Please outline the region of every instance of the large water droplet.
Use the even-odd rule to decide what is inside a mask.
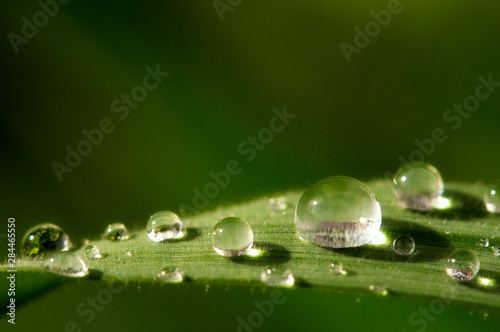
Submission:
[[[480,268],[480,263],[478,259],[474,253],[468,250],[460,249],[451,254],[448,258],[445,264],[445,268],[448,275],[452,278],[458,281],[467,281],[471,280],[475,277],[478,272]]]
[[[444,189],[442,179],[438,170],[433,166],[424,162],[413,162],[404,165],[399,169],[394,177],[393,181],[395,185],[394,194],[397,202],[400,207],[405,208],[422,211],[428,211],[432,210],[437,200],[442,194]]]
[[[78,256],[74,253],[70,252],[58,252],[50,255],[45,259],[43,264],[43,268],[49,272],[64,276],[71,277],[82,277],[88,275],[89,273],[88,269],[84,261]]]
[[[241,219],[236,217],[227,217],[218,222],[213,229],[211,236],[212,245],[215,251],[222,256],[231,257],[242,255],[250,249],[253,243],[253,232],[249,224]]]
[[[100,251],[98,247],[94,245],[88,245],[85,249],[85,256],[90,259],[94,260],[99,259],[102,257]]]
[[[263,283],[269,286],[292,287],[295,283],[295,279],[291,271],[289,270],[280,271],[275,268],[268,268],[262,272],[260,278]]]
[[[147,233],[149,238],[155,242],[161,242],[166,240],[178,238],[183,235],[182,230],[182,222],[180,218],[174,213],[169,211],[161,211],[152,215],[149,220],[147,224]]]
[[[48,223],[44,224],[40,224],[33,227],[26,232],[22,240],[21,247],[22,257],[29,257],[35,259],[42,258],[47,253],[55,251],[66,251],[70,249],[72,245],[68,235],[57,225]]]
[[[127,229],[124,224],[120,223],[112,223],[107,226],[104,236],[109,240],[114,241],[127,240],[129,237],[129,233]]]
[[[339,176],[335,176],[319,181],[304,192],[297,205],[295,215],[295,222],[298,235],[302,238],[320,246],[337,248],[356,247],[370,242],[378,235],[381,224],[381,211],[379,203],[373,192],[361,182],[352,178]]]
[[[491,186],[490,186],[484,195],[484,200],[487,210],[492,213],[500,213],[500,184],[495,184]]]
[[[411,255],[414,251],[415,247],[415,243],[412,237],[408,235],[399,235],[393,242],[393,251],[399,255],[406,256]]]
[[[282,211],[286,209],[287,207],[286,198],[283,196],[280,197],[272,198],[269,200],[269,205],[272,210],[277,211]]]
[[[184,273],[180,270],[177,268],[165,268],[167,269],[163,269],[157,276],[157,279],[165,283],[179,283],[183,281],[184,279]]]

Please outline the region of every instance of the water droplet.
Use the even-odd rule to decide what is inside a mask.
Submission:
[[[404,165],[398,170],[393,180],[395,185],[394,194],[397,202],[400,207],[410,209],[424,211],[429,211],[433,209],[436,201],[443,193],[443,182],[439,171],[433,166],[424,162],[413,162]]]
[[[70,252],[58,252],[49,255],[43,264],[43,268],[49,272],[64,276],[71,277],[82,277],[88,275],[89,273],[88,269],[84,261],[78,256],[74,253]]]
[[[236,217],[227,217],[218,222],[213,229],[211,236],[212,245],[215,251],[222,256],[231,257],[238,256],[246,253],[251,247],[253,243],[253,232],[249,224],[241,219]]]
[[[87,258],[94,260],[99,259],[102,257],[100,251],[98,247],[94,245],[88,245],[85,249],[85,254]]]
[[[488,247],[490,243],[489,244],[489,239],[487,238],[481,238],[477,244],[482,247],[488,248],[486,247]]]
[[[414,251],[415,247],[415,243],[412,237],[408,235],[399,235],[393,242],[393,251],[399,255],[406,256],[411,255]]]
[[[271,198],[269,201],[269,205],[272,210],[277,211],[282,211],[286,209],[287,207],[286,198],[282,196],[283,197]]]
[[[152,215],[149,220],[147,224],[147,229],[148,237],[155,242],[159,242],[171,239],[179,238],[183,235],[182,230],[182,222],[180,218],[174,213],[169,211],[161,211]]]
[[[125,251],[125,253],[124,253],[126,257],[131,257],[131,252],[129,251]]]
[[[295,215],[295,222],[298,235],[302,238],[320,246],[337,248],[356,247],[372,241],[378,235],[381,224],[381,211],[379,203],[373,192],[364,184],[356,179],[340,176],[334,176],[319,181],[304,192],[297,205]]]
[[[499,185],[498,183],[493,185],[488,188],[484,195],[484,200],[487,210],[492,213],[500,213],[500,183]]]
[[[33,227],[26,232],[22,240],[21,247],[22,256],[35,259],[42,258],[47,253],[55,251],[68,251],[72,246],[69,237],[59,226],[53,224],[48,223],[44,224],[40,224]]]
[[[446,230],[444,230],[445,235],[446,234],[450,234],[450,231]]]
[[[275,268],[268,268],[262,272],[260,278],[263,283],[269,286],[292,287],[295,283],[295,278],[290,270],[280,271]]]
[[[494,256],[499,257],[500,257],[500,247],[492,247]]]
[[[446,262],[445,267],[447,274],[452,278],[458,281],[467,281],[471,280],[475,277],[478,272],[480,267],[480,263],[478,259],[474,253],[468,250],[460,249],[451,254],[448,258]]]
[[[334,262],[330,264],[330,266],[329,270],[332,274],[339,275],[346,275],[347,273],[344,269],[342,263],[338,262]]]
[[[104,235],[108,240],[114,241],[127,240],[129,237],[129,233],[127,229],[124,224],[120,223],[114,223],[108,225]]]
[[[184,273],[180,270],[177,268],[167,268],[163,270],[157,275],[157,279],[165,283],[178,283],[183,282],[184,278]]]
[[[379,295],[385,296],[388,295],[388,291],[386,287],[384,285],[378,284],[373,284],[369,286],[369,290],[373,293]]]

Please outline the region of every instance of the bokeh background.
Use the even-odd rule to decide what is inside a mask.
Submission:
[[[213,0],[183,2],[179,1],[74,1],[59,5],[58,12],[15,52],[7,34],[22,35],[23,17],[30,21],[43,8],[36,1],[8,0],[0,2],[1,57],[0,76],[3,82],[0,119],[2,152],[0,193],[2,216],[17,218],[18,237],[32,225],[47,221],[57,223],[75,239],[97,237],[109,222],[120,221],[133,229],[143,227],[151,213],[161,210],[179,211],[179,204],[193,205],[194,190],[212,181],[209,173],[224,170],[228,161],[237,159],[243,170],[208,204],[208,209],[269,193],[307,186],[329,175],[345,175],[365,180],[395,172],[404,157],[419,149],[414,140],[429,139],[434,128],[442,128],[448,137],[425,159],[438,167],[446,181],[489,182],[498,177],[499,154],[500,90],[494,92],[455,129],[443,117],[446,111],[474,93],[480,75],[500,82],[499,3],[490,1],[400,1],[399,12],[348,62],[339,45],[343,42],[353,45],[357,27],[364,31],[367,23],[375,19],[370,12],[386,10],[390,1],[233,1],[221,0],[218,5],[232,8],[219,15]],[[103,118],[111,119],[115,128],[60,182],[52,167],[54,161],[65,163],[67,145],[73,148],[85,137],[81,131],[96,129]],[[123,119],[111,110],[113,101],[142,83],[147,67],[158,66],[170,75]],[[238,145],[268,126],[274,110],[284,108],[297,117],[248,163],[238,149]],[[186,306],[168,314],[183,319]],[[145,302],[156,298],[144,295]]]

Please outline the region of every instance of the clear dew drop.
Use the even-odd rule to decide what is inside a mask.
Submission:
[[[125,251],[124,255],[125,255],[126,258],[128,258],[132,256],[131,252],[129,251]]]
[[[26,232],[22,240],[21,249],[22,256],[34,259],[43,258],[45,254],[52,252],[69,250],[72,246],[69,237],[59,226],[48,223],[40,224],[33,227]]]
[[[477,244],[482,247],[486,248],[489,247],[490,243],[488,238],[481,238]]]
[[[343,265],[343,264],[339,262],[334,262],[330,264],[329,270],[332,274],[337,275],[345,275],[348,273],[344,270]]]
[[[83,277],[89,274],[88,268],[83,260],[73,252],[58,252],[49,255],[44,261],[42,267],[47,271],[56,274],[69,277]]]
[[[287,207],[286,198],[282,196],[281,197],[271,198],[269,201],[269,205],[272,210],[277,211],[282,211],[286,210]]]
[[[493,185],[488,188],[484,195],[484,202],[486,207],[489,212],[494,213],[500,213],[500,183],[499,185],[498,183]]]
[[[422,211],[428,211],[432,210],[437,200],[443,193],[444,188],[442,179],[438,170],[433,166],[424,162],[412,162],[402,166],[396,173],[393,179],[394,185],[394,192],[395,198],[399,206],[403,208]]]
[[[386,287],[384,285],[378,284],[373,284],[369,286],[369,291],[375,294],[384,296],[388,295],[388,291]]]
[[[94,245],[88,245],[85,249],[85,256],[89,259],[96,260],[102,258],[102,256],[98,247]]]
[[[214,250],[220,255],[228,257],[233,257],[245,254],[253,245],[253,232],[249,224],[241,219],[236,217],[228,217],[221,220],[215,225],[211,234],[211,240]]]
[[[157,276],[157,280],[159,280],[165,283],[180,283],[184,281],[184,274],[180,269],[176,268],[164,268]]]
[[[480,263],[478,259],[474,253],[468,250],[460,249],[452,253],[447,259],[445,264],[445,268],[446,272],[451,278],[461,282],[468,281],[472,280],[477,274],[480,268]]]
[[[406,256],[411,255],[414,251],[415,247],[415,243],[413,238],[411,236],[407,235],[399,235],[393,242],[393,251],[397,254],[402,256]]]
[[[182,229],[182,221],[175,213],[168,211],[161,211],[156,213],[151,216],[147,223],[147,232],[148,236],[152,241],[157,242],[161,242],[167,240],[179,238],[183,236]]]
[[[361,246],[375,239],[379,233],[382,217],[379,203],[373,192],[364,184],[356,179],[340,176],[334,176],[319,181],[304,192],[297,205],[295,213],[295,223],[298,235],[303,239],[323,247],[344,248]]]
[[[295,283],[295,279],[291,271],[289,270],[280,271],[275,268],[268,268],[262,272],[260,278],[263,283],[269,286],[288,287],[292,287]]]
[[[129,233],[127,229],[124,224],[120,223],[112,223],[107,226],[104,236],[107,239],[111,241],[118,241],[125,240],[129,239]]]

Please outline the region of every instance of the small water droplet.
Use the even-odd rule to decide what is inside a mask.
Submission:
[[[500,257],[500,247],[492,247],[493,252],[494,256],[499,257]]]
[[[60,275],[70,277],[83,277],[89,274],[88,268],[83,260],[73,252],[59,252],[51,254],[45,259],[43,264],[43,268],[47,271]]]
[[[69,237],[59,226],[48,223],[40,224],[33,227],[26,232],[22,240],[21,247],[21,252],[23,257],[28,257],[34,259],[44,258],[42,257],[49,252],[60,251],[68,251],[72,246]]]
[[[494,213],[500,213],[500,184],[496,183],[497,184],[494,184],[488,188],[484,195],[484,202],[486,207],[489,212]]]
[[[393,242],[393,251],[399,255],[403,256],[407,256],[412,254],[414,251],[415,247],[415,243],[412,237],[408,235],[399,235]]]
[[[446,230],[444,230],[445,235],[446,234],[450,234],[450,231]]]
[[[213,229],[211,236],[212,245],[215,251],[222,256],[233,257],[245,254],[250,249],[253,244],[253,232],[249,224],[241,219],[236,217],[227,217],[218,222]]]
[[[445,264],[445,268],[448,275],[452,278],[460,282],[472,280],[476,275],[480,268],[480,263],[478,259],[474,253],[468,250],[460,249],[451,254],[448,258]]]
[[[403,208],[422,211],[428,211],[432,210],[437,200],[443,193],[444,188],[442,179],[438,170],[433,166],[424,162],[410,162],[399,168],[393,180],[394,184],[394,195],[399,206]]]
[[[286,198],[283,196],[280,197],[272,198],[269,200],[269,205],[272,210],[277,211],[282,211],[286,209],[287,207]]]
[[[275,268],[268,268],[262,272],[260,278],[263,283],[269,286],[292,287],[295,283],[295,278],[290,270],[280,271]]]
[[[182,229],[182,222],[180,218],[174,213],[169,211],[161,211],[152,215],[149,220],[147,224],[147,233],[149,238],[155,242],[161,242],[166,240],[179,238],[183,236]]]
[[[178,283],[183,282],[184,278],[184,273],[180,270],[177,268],[165,268],[167,269],[163,269],[157,276],[157,279],[165,283]]]
[[[130,251],[125,251],[125,253],[124,253],[126,257],[131,257],[131,255],[132,255]]]
[[[379,295],[385,296],[388,295],[388,291],[386,287],[384,285],[378,284],[373,284],[369,286],[369,290],[373,293]]]
[[[99,259],[102,257],[100,251],[98,247],[94,245],[88,245],[85,249],[85,254],[87,258],[94,260]]]
[[[485,248],[489,247],[489,239],[487,238],[481,238],[477,244],[482,247],[486,247]]]
[[[332,274],[339,275],[345,275],[348,273],[344,270],[343,265],[343,264],[339,262],[334,262],[330,264],[330,266],[329,270]]]
[[[298,235],[302,238],[320,246],[338,248],[357,247],[374,240],[379,233],[381,222],[381,211],[379,203],[373,192],[364,184],[356,179],[340,176],[333,176],[318,182],[305,191],[297,204],[295,216],[295,223]]]
[[[107,226],[104,236],[106,238],[109,240],[114,241],[127,240],[129,237],[129,233],[127,229],[124,224],[120,223],[112,223]]]

